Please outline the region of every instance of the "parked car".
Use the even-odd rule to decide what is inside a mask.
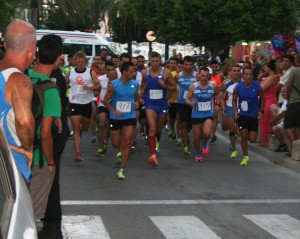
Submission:
[[[31,199],[28,188],[21,174],[17,168],[8,144],[1,123],[0,126],[0,239],[37,239],[37,232],[35,224]]]

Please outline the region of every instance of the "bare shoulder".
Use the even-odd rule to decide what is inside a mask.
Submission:
[[[9,78],[10,82],[12,80],[17,89],[22,90],[24,90],[24,88],[29,90],[33,88],[32,83],[29,77],[23,73],[18,72],[14,72]]]

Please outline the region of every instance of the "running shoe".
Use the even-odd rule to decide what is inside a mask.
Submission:
[[[103,153],[105,154],[107,152],[108,144],[109,143],[105,142],[103,144]]]
[[[207,143],[203,143],[205,144],[202,144],[202,153],[203,155],[207,155],[209,152],[209,147]]]
[[[198,162],[202,162],[202,154],[197,154],[195,158],[194,157],[194,161]]]
[[[210,142],[211,143],[213,143],[217,141],[217,137],[214,133],[214,135],[212,135]]]
[[[120,169],[117,174],[117,179],[122,180],[126,179],[125,178],[124,171],[123,169]]]
[[[148,159],[148,163],[154,165],[156,165],[157,167],[158,163],[156,154],[152,154]]]
[[[96,156],[101,157],[103,157],[105,152],[104,153],[104,148],[98,148],[97,151]]]
[[[237,154],[238,156],[238,151],[237,150],[233,150],[230,156],[230,158],[236,158]]]
[[[155,147],[156,153],[160,153],[160,144],[157,140],[156,143],[156,149]]]
[[[83,157],[82,157],[81,153],[77,152],[79,153],[76,153],[75,162],[79,162],[83,161]]]
[[[121,163],[122,153],[120,152],[118,152],[116,156],[115,163],[116,165],[120,165]]]
[[[242,166],[247,166],[247,165],[249,161],[249,157],[248,156],[244,156],[244,157],[240,164]]]
[[[187,146],[183,148],[184,154],[185,156],[186,154],[186,156],[190,154],[189,147]]]
[[[97,138],[95,134],[92,134],[91,141],[92,144],[95,144],[97,142]]]
[[[176,144],[177,146],[181,146],[182,144],[182,139],[181,138],[177,138],[176,140]]]

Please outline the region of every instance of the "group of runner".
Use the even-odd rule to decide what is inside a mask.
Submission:
[[[160,54],[152,51],[149,56],[148,68],[144,66],[144,56],[132,57],[126,53],[121,54],[119,61],[116,57],[96,55],[91,69],[86,64],[86,57],[83,52],[79,52],[74,55],[75,66],[65,75],[70,88],[69,105],[70,117],[74,132],[75,161],[79,162],[83,160],[80,149],[81,130],[87,130],[91,120],[96,119],[99,146],[96,156],[103,157],[107,150],[108,139],[110,135],[112,146],[118,149],[115,163],[122,166],[117,174],[117,179],[124,179],[126,166],[130,151],[134,151],[137,131],[137,122],[140,122],[140,131],[145,137],[150,149],[149,164],[158,166],[157,154],[160,150],[160,142],[162,130],[167,123],[169,131],[169,137],[176,139],[176,144],[183,146],[183,155],[188,156],[190,152],[189,132],[193,129],[193,141],[196,153],[193,161],[203,161],[203,156],[209,154],[209,139],[213,144],[217,139],[215,135],[220,113],[222,116],[222,129],[229,129],[229,137],[232,150],[230,157],[235,158],[238,153],[236,149],[236,136],[241,133],[241,141],[244,157],[241,162],[242,167],[249,163],[247,148],[247,141],[255,141],[258,129],[258,119],[261,115],[263,107],[263,99],[260,85],[253,80],[252,69],[247,67],[242,70],[241,65],[235,65],[228,79],[223,81],[223,76],[219,71],[219,65],[217,61],[211,61],[209,66],[195,67],[195,59],[191,56],[185,56],[183,60],[178,60],[175,56],[170,58],[168,66],[163,67]],[[93,104],[97,107],[97,118],[92,115]]]

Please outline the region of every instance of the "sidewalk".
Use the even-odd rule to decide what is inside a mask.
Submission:
[[[256,153],[266,158],[267,158],[274,163],[277,164],[281,165],[289,169],[298,173],[300,173],[300,161],[293,160],[292,158],[286,155],[286,151],[285,153],[272,151],[266,148],[262,147],[259,146],[259,143],[249,143],[249,151],[255,152]],[[223,131],[219,124],[217,131],[217,136],[221,134],[221,135],[229,140],[228,137],[228,131]],[[240,144],[240,140],[238,140],[236,144]]]

